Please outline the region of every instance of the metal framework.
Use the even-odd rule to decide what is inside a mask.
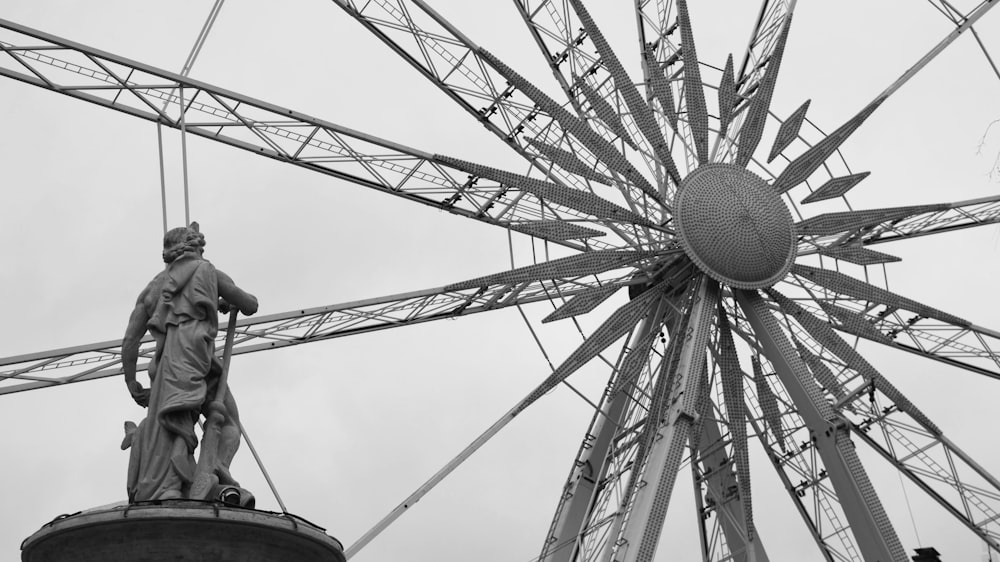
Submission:
[[[855,336],[993,378],[1000,378],[1000,333],[840,272],[841,264],[868,268],[898,259],[869,246],[1000,222],[1000,197],[919,206],[812,213],[808,203],[842,197],[868,174],[842,175],[836,162],[840,145],[904,84],[996,4],[989,0],[963,15],[945,1],[935,6],[953,21],[955,29],[868,105],[830,134],[803,129],[808,101],[784,121],[769,144],[765,130],[796,1],[763,1],[742,57],[713,67],[698,59],[695,30],[685,0],[635,0],[642,81],[631,77],[582,0],[515,0],[515,8],[561,89],[562,102],[547,94],[420,0],[333,1],[527,162],[532,172],[518,173],[411,148],[0,19],[0,74],[8,78],[472,219],[562,245],[573,255],[433,289],[246,319],[238,323],[233,354],[248,353],[544,301],[558,305],[549,322],[586,314],[619,293],[630,296],[513,411],[511,418],[611,346],[624,342],[564,487],[538,559],[546,561],[652,561],[678,476],[689,462],[695,491],[703,561],[766,561],[769,556],[754,521],[749,444],[756,437],[825,561],[906,560],[906,554],[854,447],[867,444],[982,541],[1000,549],[1000,481],[961,449],[840,335]],[[0,395],[120,375],[121,342],[109,341],[0,359]],[[758,252],[751,266],[729,266],[748,252]],[[154,350],[146,340],[140,356],[149,358]]]

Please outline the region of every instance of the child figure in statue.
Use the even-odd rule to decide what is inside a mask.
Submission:
[[[228,471],[240,441],[238,409],[230,391],[223,400],[226,410],[215,470],[220,485],[207,497],[191,498],[190,493],[196,465],[193,453],[198,443],[194,426],[210,401],[214,398],[222,367],[215,353],[215,339],[218,332],[218,311],[229,311],[231,306],[246,315],[253,315],[258,309],[257,299],[235,285],[231,278],[202,257],[205,241],[195,222],[191,226],[172,229],[164,237],[163,259],[167,267],[152,279],[138,297],[122,343],[122,356],[125,381],[134,400],[148,409],[146,418],[135,428],[126,423],[126,438],[121,448],[131,447],[127,484],[129,502],[171,499],[223,499],[252,507],[252,495],[241,489]],[[140,343],[147,330],[156,342],[155,355],[149,364],[150,389],[146,389],[135,379]]]

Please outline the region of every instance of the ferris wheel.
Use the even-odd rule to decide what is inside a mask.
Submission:
[[[453,461],[412,469],[424,478],[442,468],[372,530],[380,532],[492,437],[540,408],[548,396],[563,392],[588,413],[589,427],[576,429],[560,486],[550,490],[548,524],[533,555],[542,560],[668,560],[680,492],[694,482],[693,505],[684,505],[694,548],[680,559],[766,560],[785,539],[767,524],[774,503],[790,511],[816,560],[908,560],[897,511],[884,500],[902,486],[929,502],[972,542],[1000,548],[1000,484],[987,463],[965,449],[964,428],[944,425],[904,389],[892,365],[869,357],[882,347],[965,376],[1000,378],[1000,333],[963,314],[895,289],[893,242],[919,237],[914,245],[965,228],[1000,222],[1000,197],[955,198],[944,188],[938,203],[915,202],[889,181],[854,168],[840,150],[960,38],[987,49],[974,27],[995,2],[957,8],[944,1],[924,7],[947,26],[901,73],[885,75],[877,89],[833,127],[816,125],[809,115],[822,100],[774,103],[796,79],[785,70],[796,49],[796,2],[763,2],[744,25],[751,31],[746,51],[717,59],[684,1],[635,2],[638,41],[617,45],[619,22],[605,24],[597,8],[581,2],[514,2],[525,40],[554,74],[557,87],[549,88],[420,0],[337,1],[333,3],[416,72],[402,82],[423,80],[501,142],[444,155],[358,130],[364,116],[344,126],[11,22],[0,22],[0,75],[90,103],[88,111],[112,109],[149,130],[149,121],[180,131],[187,150],[243,149],[301,177],[325,175],[481,223],[503,234],[498,253],[511,264],[492,273],[449,279],[433,290],[406,284],[382,298],[354,288],[357,300],[244,319],[237,328],[235,355],[278,349],[419,324],[391,334],[436,330],[434,320],[482,316],[480,326],[505,313],[505,329],[480,337],[504,354],[543,354],[550,364],[523,377],[534,382],[470,434],[472,443]],[[108,341],[11,356],[0,362],[0,394],[22,396],[71,391],[119,374],[119,342]],[[372,232],[355,232],[334,240],[287,240],[284,245],[310,247],[309,259],[326,259],[340,247],[379,243]],[[879,180],[893,203],[874,208],[851,206],[845,197]],[[560,323],[578,335],[557,354],[541,333]],[[211,223],[205,223],[209,256],[220,264],[260,260],[256,252],[213,255]],[[444,345],[409,362],[411,376],[429,367]],[[528,323],[530,336],[509,344],[506,325]],[[397,440],[434,440],[414,427],[402,427]],[[260,237],[280,238],[263,215],[255,223]],[[758,491],[763,478],[784,496],[783,503]],[[201,193],[204,206],[246,211]],[[889,492],[869,472],[894,473]],[[331,407],[354,399],[347,383]],[[367,456],[364,439],[343,456]],[[407,256],[387,252],[379,261],[406,263]],[[536,464],[527,451],[510,464]],[[97,248],[98,256],[115,259],[116,249]],[[533,420],[548,431],[552,413]],[[238,237],[260,249],[258,234]],[[299,425],[318,425],[309,409]],[[293,386],[294,373],[271,376]],[[374,532],[354,543],[358,553]],[[312,493],[333,495],[317,483]]]

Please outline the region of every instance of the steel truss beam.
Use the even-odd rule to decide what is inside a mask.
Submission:
[[[799,306],[830,323],[834,328],[897,349],[993,378],[1000,379],[1000,333],[977,325],[961,325],[928,318],[906,309],[881,305],[838,293],[820,286],[802,277],[796,277],[795,289],[804,288],[809,295],[793,299]],[[849,311],[868,324],[873,331],[855,329],[833,317],[813,302],[836,307]]]
[[[855,434],[892,464],[954,517],[975,533],[993,549],[1000,549],[1000,488],[997,481],[942,434],[921,424],[910,416],[903,414],[894,404],[878,413],[877,406],[871,408],[871,415],[854,424]]]
[[[728,161],[736,158],[736,143],[747,115],[746,111],[764,78],[782,30],[793,13],[796,0],[763,0],[739,69],[734,76],[736,89],[735,104],[733,108],[733,122],[728,131],[725,139],[721,139],[716,148],[717,153],[726,155],[724,160]]]
[[[736,75],[737,82],[745,84],[747,88],[746,93],[751,93],[765,73],[767,64],[774,49],[779,35],[787,19],[792,13],[796,0],[763,0],[744,58]]]
[[[469,218],[505,227],[536,224],[550,220],[581,221],[597,227],[600,223],[581,211],[551,204],[515,187],[473,176],[435,161],[431,154],[338,125],[6,21],[0,19],[0,75],[136,117],[170,126],[209,139]],[[578,250],[623,245],[591,239],[587,242],[550,236],[550,240]],[[610,225],[599,234],[622,233],[621,225]]]
[[[751,502],[751,484],[746,430],[748,409],[745,404],[743,385],[744,374],[741,370],[726,314],[721,306],[720,315],[709,347],[711,374],[700,398],[699,420],[695,425],[691,439],[691,460],[703,536],[704,556],[706,562],[733,560],[744,562],[761,562],[769,560],[753,522]],[[714,513],[718,517],[710,524],[705,523]],[[714,387],[714,397],[721,397],[714,405],[711,392]]]
[[[826,383],[827,398],[840,416],[851,423],[854,434],[871,446],[947,511],[994,548],[1000,548],[1000,482],[945,436],[935,424],[858,353],[835,333],[826,321],[811,316],[808,311],[777,293],[772,293],[783,311],[798,324],[788,323],[787,327],[802,346],[824,362],[835,379]]]
[[[719,299],[719,286],[705,276],[694,283],[695,291],[687,317],[687,326],[678,333],[677,359],[666,373],[662,404],[656,404],[658,415],[647,417],[646,427],[652,438],[647,442],[648,451],[636,471],[636,484],[616,515],[613,527],[621,530],[612,536],[618,539],[607,546],[613,549],[615,559],[624,562],[648,562],[653,558],[662,531],[662,527],[684,451],[696,415],[699,392],[704,385],[700,378],[706,376],[704,369],[709,330]]]
[[[515,0],[518,11],[565,94],[580,115],[598,123],[604,123],[597,129],[607,141],[615,142],[621,138],[613,128],[615,124],[604,121],[583,93],[581,83],[609,102],[614,114],[611,120],[621,124],[627,132],[629,142],[635,142],[649,169],[656,174],[657,167],[652,150],[637,126],[619,93],[606,64],[570,3],[556,0]],[[661,177],[657,177],[658,183],[665,180]]]
[[[720,428],[721,412],[717,411],[702,413],[701,432],[697,450],[692,452],[692,464],[697,494],[704,499],[698,515],[703,522],[714,513],[726,543],[722,545],[706,536],[705,543],[710,546],[705,554],[706,562],[729,560],[736,562],[768,562],[768,558],[761,539],[755,530],[752,539],[747,530],[747,516],[739,492],[739,486],[731,443],[722,433]],[[703,527],[703,533],[708,536],[707,529]]]
[[[991,196],[948,204],[948,208],[915,214],[903,219],[886,221],[872,226],[831,235],[817,236],[804,235],[799,238],[799,255],[814,254],[818,247],[829,248],[857,245],[865,246],[942,233],[978,226],[1000,223],[1000,196]]]
[[[782,436],[782,446],[768,440],[765,429],[767,422],[762,412],[752,404],[748,404],[748,421],[765,449],[768,458],[825,560],[862,561],[856,545],[847,525],[842,520],[839,501],[826,480],[826,471],[817,455],[809,453],[808,441],[802,441],[801,450],[795,445],[797,441],[792,433]],[[780,417],[790,421],[794,420],[792,428],[798,428],[800,433],[809,433],[793,409],[787,405],[790,400],[786,400]],[[812,511],[806,504],[806,496],[811,492],[812,498]],[[793,482],[793,478],[800,480],[797,484]],[[791,450],[785,443],[791,442]]]
[[[768,458],[807,528],[813,537],[826,562],[840,561],[864,562],[860,552],[822,459],[811,440],[811,430],[799,414],[785,388],[775,374],[776,370],[769,362],[744,315],[735,305],[735,300],[725,299],[733,306],[727,310],[734,333],[741,337],[754,354],[753,383],[747,387],[747,419],[765,450]]]
[[[421,0],[378,0],[363,2],[351,0],[333,0],[337,4],[418,71],[530,162],[557,181],[582,189],[589,189],[586,181],[527,141],[534,140],[558,148],[563,147],[587,167],[616,180],[616,186],[626,194],[627,203],[641,206],[651,221],[662,222],[666,217],[657,205],[648,205],[642,191],[610,170],[552,116],[541,109],[502,74],[484,54],[484,50]]]
[[[621,268],[598,274],[575,274],[560,278],[536,280],[495,281],[491,283],[470,283],[264,316],[245,318],[239,321],[233,351],[235,355],[290,346],[493,310],[556,298],[567,298],[603,287],[645,282],[644,278],[635,276],[634,270],[630,267],[623,273]],[[93,344],[10,357],[0,359],[0,395],[121,375],[121,340],[113,340]],[[140,352],[140,370],[145,370],[155,350],[151,338],[147,337]],[[216,347],[221,350],[226,330],[219,330]]]
[[[621,537],[627,518],[636,513],[647,522],[634,522],[633,533],[659,536],[662,524],[634,509],[635,497],[648,487],[642,480],[657,477],[655,469],[649,469],[650,476],[640,476],[639,472],[651,455],[657,456],[656,436],[663,430],[659,423],[646,423],[651,419],[665,419],[669,399],[676,398],[675,376],[671,374],[680,363],[684,341],[691,347],[690,337],[671,337],[668,344],[666,332],[685,334],[691,312],[699,306],[702,281],[685,287],[681,294],[667,297],[650,315],[620,359],[609,383],[601,413],[596,415],[583,443],[557,508],[549,534],[539,559],[547,561],[587,561],[608,560],[624,556],[628,539]],[[688,437],[686,432],[678,441],[682,447]]]
[[[693,292],[686,282],[690,274],[687,267],[680,267],[666,274],[670,286],[677,287],[652,307],[649,314],[619,358],[605,393],[601,411],[597,412],[584,439],[561,496],[539,559],[547,562],[564,561],[596,561],[609,554],[616,535],[615,518],[621,507],[627,500],[635,480],[634,475],[644,453],[645,423],[658,388],[663,387],[664,373],[678,342],[672,338],[667,345],[666,332],[683,322],[684,312],[689,308]]]
[[[539,562],[568,562],[572,560],[590,560],[600,549],[593,548],[595,530],[589,523],[595,511],[600,512],[618,504],[599,496],[614,486],[613,481],[622,477],[621,473],[615,474],[610,467],[617,466],[620,470],[624,465],[616,457],[620,457],[622,428],[633,426],[641,402],[641,393],[633,394],[631,389],[616,389],[624,377],[637,377],[636,385],[648,386],[648,373],[656,369],[655,337],[662,329],[667,316],[674,316],[667,310],[667,305],[661,302],[639,327],[630,344],[623,351],[609,381],[601,411],[595,413],[561,496],[545,543],[539,558]],[[647,371],[647,376],[642,375],[634,370]]]

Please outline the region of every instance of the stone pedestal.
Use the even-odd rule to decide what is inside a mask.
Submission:
[[[22,545],[21,562],[133,562],[138,561],[261,562],[345,562],[342,543],[324,533],[323,529],[295,516],[233,507],[218,503],[183,500],[165,501],[100,508],[57,518],[26,539]]]

